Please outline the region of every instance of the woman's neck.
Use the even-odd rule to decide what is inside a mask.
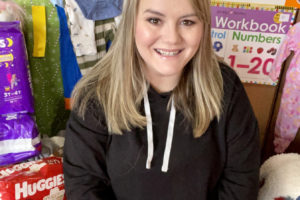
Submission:
[[[179,77],[155,77],[157,78],[150,77],[146,77],[146,78],[154,89],[159,93],[163,93],[171,91],[176,87],[179,81]]]

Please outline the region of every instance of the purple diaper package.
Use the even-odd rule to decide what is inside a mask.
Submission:
[[[35,121],[32,117],[33,112],[34,113],[33,100],[31,89],[28,63],[25,42],[23,34],[20,28],[20,23],[17,21],[13,22],[0,22],[0,104],[0,166],[17,163],[26,160],[39,154],[41,149],[41,144],[39,134],[36,127]]]
[[[35,156],[39,154],[41,150],[41,145],[40,138],[33,119],[29,114],[25,114],[19,113],[21,114],[12,114],[5,116],[0,116],[0,166],[16,163],[30,158]]]
[[[25,43],[23,34],[20,28],[20,24],[17,20],[13,22],[0,22],[0,73],[1,77],[0,82],[0,115],[4,114],[15,113],[34,113],[33,102],[33,96],[32,96],[29,78],[29,72],[27,56]]]

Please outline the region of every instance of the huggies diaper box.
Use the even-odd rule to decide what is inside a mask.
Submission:
[[[41,160],[11,165],[4,167],[0,168],[0,199],[3,200],[66,200],[64,186],[64,180],[62,166],[62,158],[58,157],[49,157]]]

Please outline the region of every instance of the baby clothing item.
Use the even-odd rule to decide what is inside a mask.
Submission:
[[[123,0],[90,0],[86,1],[80,0],[76,0],[83,14],[87,19],[96,20],[102,20],[112,18],[117,16],[121,14],[122,10],[122,8]]]
[[[87,73],[99,60],[101,60],[106,53],[111,42],[112,41],[113,41],[116,30],[116,24],[113,17],[112,19],[100,20],[95,21],[95,29],[94,31],[97,48],[97,54],[93,55],[89,55],[77,56],[77,61],[82,74],[83,75]]]
[[[70,34],[72,42],[76,56],[89,55],[95,55],[97,52],[94,32],[95,24],[93,20],[86,19],[81,11],[81,10],[75,0],[65,0],[66,4],[65,6],[65,10],[69,18],[68,17],[69,21]]]
[[[63,1],[64,0],[50,0],[50,2],[53,4],[54,8],[57,4],[59,7],[63,7],[64,6]]]
[[[117,26],[119,26],[120,22],[122,18],[122,15],[121,14],[119,15],[114,18]],[[123,0],[123,5],[127,5],[126,4],[128,0]]]
[[[297,23],[290,29],[284,41],[280,48],[274,63],[272,67],[269,75],[272,80],[275,81],[278,79],[281,69],[282,64],[292,51],[295,52],[291,62],[286,74],[285,83],[282,96],[278,115],[275,127],[275,135],[274,144],[276,153],[280,153],[284,152],[291,142],[295,137],[300,126],[300,36],[300,23]]]
[[[70,101],[71,93],[74,87],[77,82],[81,77],[82,76],[77,62],[75,54],[73,50],[73,46],[70,38],[69,31],[67,23],[67,18],[65,14],[65,12],[63,8],[56,5],[57,11],[59,17],[60,25],[60,54],[61,68],[63,80],[64,91],[65,103],[65,107],[66,109],[70,109]]]

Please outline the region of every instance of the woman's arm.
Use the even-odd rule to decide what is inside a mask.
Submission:
[[[65,145],[64,146],[64,160],[63,164],[65,183],[66,194],[68,200],[114,200],[115,198],[110,183],[106,168],[106,153],[109,136],[108,135],[106,127],[101,123],[101,119],[94,113],[101,112],[100,109],[93,109],[89,109],[89,110],[83,119],[77,116],[75,112],[72,112],[67,125]]]
[[[226,138],[227,148],[225,168],[220,181],[218,191],[218,200],[256,200],[257,198],[259,183],[260,150],[259,139],[258,125],[246,93],[238,77],[233,78],[234,84],[228,108],[225,112],[226,122]]]

